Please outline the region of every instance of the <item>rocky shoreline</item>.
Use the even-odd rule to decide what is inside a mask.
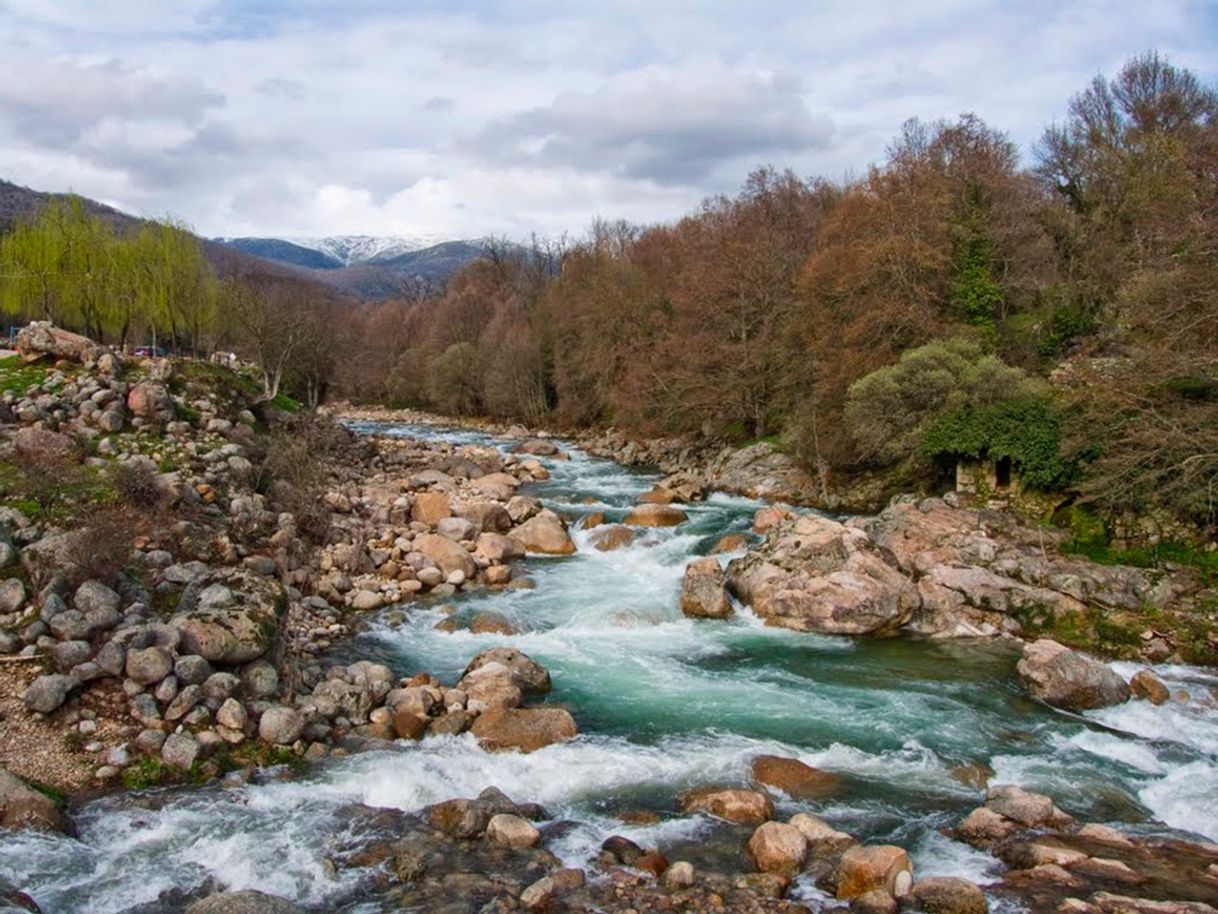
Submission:
[[[271,459],[294,436],[317,433],[192,366],[158,361],[125,365],[113,354],[48,329],[25,350],[57,360],[40,384],[2,395],[6,454],[15,472],[80,471],[139,516],[120,530],[133,544],[112,572],[93,561],[101,535],[120,535],[49,503],[1,509],[0,710],[0,826],[72,831],[71,817],[50,787],[78,791],[214,781],[241,784],[270,764],[298,767],[366,748],[468,731],[488,751],[534,751],[579,734],[570,711],[542,700],[550,688],[548,671],[511,646],[479,652],[451,684],[422,671],[406,678],[371,660],[329,664],[326,653],[357,630],[362,615],[427,595],[438,602],[461,591],[532,587],[521,558],[574,552],[566,518],[517,490],[548,475],[539,457],[562,457],[548,436],[519,428],[488,428],[517,439],[506,458],[496,449],[348,433],[329,425],[310,488]],[[753,788],[709,786],[673,800],[684,813],[745,830],[721,871],[676,860],[613,835],[588,871],[567,869],[544,845],[572,826],[493,790],[407,814],[353,807],[362,837],[335,865],[367,869],[383,897],[406,909],[467,911],[558,910],[811,910],[785,897],[796,879],[859,911],[984,912],[986,897],[966,880],[916,879],[903,848],[866,846],[808,814],[777,822],[772,798],[831,788],[832,776],[792,759],[754,762]],[[723,568],[716,558],[691,561],[681,599],[687,616],[723,618],[737,599],[770,624],[828,634],[1011,637],[1035,635],[1039,616],[1175,606],[1204,592],[1186,572],[1161,577],[1061,557],[1053,538],[1006,515],[929,500],[899,500],[875,517],[840,521],[779,506],[758,511],[752,539],[721,543],[722,552],[746,551]],[[959,825],[959,835],[1011,866],[997,891],[1060,911],[1208,912],[1218,900],[1218,852],[1208,845],[1146,841],[1067,821],[1046,797],[993,786],[984,806]],[[693,474],[689,454],[672,458],[682,468],[646,495],[624,523],[594,530],[594,548],[614,549],[641,527],[683,523],[682,503],[705,498],[713,480],[760,471],[760,478],[729,490],[782,498],[806,484],[760,451]],[[1044,640],[1027,644],[1019,675],[1031,694],[1059,708],[1095,707],[1130,698],[1179,702],[1148,674],[1131,685],[1082,655]],[[288,901],[206,888],[164,902],[190,914],[300,910]],[[485,613],[468,620],[452,615],[440,626],[512,634],[508,620]],[[582,443],[628,463],[653,463],[664,447],[629,455],[606,438]],[[1146,659],[1172,659],[1175,646],[1166,637],[1136,633]],[[415,412],[345,411],[342,418],[442,422]],[[0,897],[22,911],[38,908],[1,884]]]

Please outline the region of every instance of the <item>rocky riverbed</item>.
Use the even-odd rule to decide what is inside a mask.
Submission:
[[[68,911],[697,910],[1034,910],[1203,912],[1218,899],[1218,853],[1202,840],[1218,813],[1216,678],[1191,666],[1111,666],[1033,636],[1039,613],[1109,612],[1152,599],[1166,612],[1200,592],[1194,579],[1091,566],[1058,554],[1053,539],[1002,514],[931,501],[898,501],[876,517],[848,521],[713,493],[703,481],[628,471],[551,437],[513,428],[483,432],[348,416],[353,432],[329,430],[310,500],[262,471],[299,426],[180,364],[118,364],[112,354],[77,347],[34,389],[5,395],[14,465],[31,433],[96,472],[138,464],[170,522],[137,528],[119,571],[104,577],[67,544],[75,531],[60,511],[6,509],[10,607],[4,617],[3,764],[37,786],[75,789],[67,807],[8,773],[0,774],[0,895],[20,910]],[[1171,660],[1175,645],[1136,634],[1149,661]]]

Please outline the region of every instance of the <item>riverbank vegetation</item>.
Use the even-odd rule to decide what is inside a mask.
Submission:
[[[571,425],[610,423],[644,434],[681,433],[748,440],[779,434],[782,446],[810,467],[838,476],[904,467],[931,479],[937,457],[1012,457],[1028,486],[1069,491],[1104,513],[1156,510],[1212,532],[1218,508],[1218,95],[1187,72],[1149,53],[1131,60],[1113,79],[1098,77],[1070,102],[1065,118],[1047,129],[1026,166],[1008,136],[971,114],[932,124],[909,122],[891,145],[886,160],[845,185],[766,169],[753,173],[737,196],[713,198],[677,224],[647,228],[602,222],[579,244],[488,258],[465,269],[439,298],[382,305],[367,314],[358,362],[347,367],[345,388],[357,398]]]

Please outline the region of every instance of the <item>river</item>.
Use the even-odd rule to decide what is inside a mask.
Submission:
[[[31,832],[0,833],[0,873],[25,889],[51,914],[123,912],[169,889],[192,889],[210,878],[230,888],[260,888],[324,910],[380,912],[360,870],[336,870],[327,859],[343,841],[344,808],[353,802],[408,810],[496,785],[517,800],[542,802],[553,815],[582,822],[549,847],[571,865],[584,865],[611,832],[700,864],[739,850],[741,834],[704,818],[676,815],[673,800],[683,789],[704,784],[748,784],[750,759],[760,753],[789,755],[842,776],[842,790],[818,803],[777,802],[781,816],[810,811],[860,838],[908,847],[917,875],[956,875],[992,882],[994,859],[940,834],[978,804],[982,793],[965,775],[984,766],[993,771],[992,783],[1007,782],[1050,794],[1068,813],[1142,833],[1182,832],[1218,840],[1218,675],[1194,667],[1160,666],[1155,671],[1173,690],[1186,689],[1195,700],[1156,708],[1140,701],[1082,716],[1053,711],[1025,697],[1014,680],[1015,651],[1002,644],[830,638],[765,627],[745,609],[728,622],[684,619],[678,598],[683,565],[727,533],[747,531],[759,502],[717,495],[690,507],[688,524],[647,531],[627,548],[601,553],[574,524],[575,556],[527,560],[534,589],[464,594],[450,600],[461,615],[491,610],[509,618],[521,633],[512,637],[436,631],[442,605],[423,601],[380,612],[342,656],[378,658],[402,675],[428,671],[451,683],[478,650],[512,643],[550,669],[555,689],[546,699],[570,707],[582,731],[578,739],[527,755],[484,753],[468,734],[325,761],[294,779],[107,796],[78,810],[79,839]],[[615,521],[659,478],[570,450],[570,460],[544,459],[552,478],[526,490],[573,518],[598,510]],[[469,430],[361,424],[358,429],[506,447],[507,443]],[[640,808],[661,814],[657,825],[623,825],[619,813]],[[816,889],[798,884],[795,892],[815,903]],[[1128,677],[1137,667],[1115,664]]]

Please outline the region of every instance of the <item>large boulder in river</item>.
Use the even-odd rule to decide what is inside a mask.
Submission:
[[[702,812],[724,820],[742,824],[759,824],[772,818],[774,814],[773,800],[766,794],[759,791],[726,788],[704,787],[687,791],[678,798],[678,805],[682,812]]]
[[[799,829],[789,824],[770,821],[759,826],[749,840],[746,849],[749,857],[759,871],[793,877],[801,871],[808,855],[808,841]]]
[[[841,858],[837,874],[837,898],[843,900],[854,899],[870,891],[878,889],[886,891],[890,896],[900,898],[908,894],[913,884],[912,866],[906,851],[899,847],[890,845],[859,846],[847,849]]]
[[[770,625],[803,631],[851,635],[892,633],[910,620],[921,601],[912,580],[887,563],[862,530],[818,515],[804,515],[770,530],[765,546],[728,564],[728,587]]]
[[[462,677],[456,686],[467,695],[467,706],[471,711],[482,712],[504,708],[517,708],[523,699],[523,692],[511,669],[499,662],[487,662]]]
[[[839,777],[833,773],[822,771],[793,758],[770,755],[761,755],[753,759],[751,766],[754,779],[757,783],[780,790],[793,799],[822,799],[837,792],[841,786]]]
[[[179,603],[179,612],[168,623],[181,632],[180,653],[200,656],[210,662],[232,664],[245,663],[261,657],[271,646],[278,632],[279,617],[285,605],[285,596],[281,585],[272,578],[239,571],[214,575],[209,581],[201,581],[187,586]]]
[[[574,553],[576,548],[562,519],[555,513],[547,509],[540,512],[511,531],[508,535],[529,553],[564,555]]]
[[[510,670],[517,684],[525,695],[538,696],[546,694],[551,690],[551,678],[549,672],[542,666],[522,652],[510,647],[498,647],[482,651],[473,657],[462,675],[467,676],[487,664],[498,663]]]
[[[564,709],[553,707],[533,708],[503,708],[487,711],[476,719],[471,729],[483,748],[491,751],[516,750],[526,753],[532,752],[552,744],[573,739],[578,735],[578,728],[572,715]]]
[[[1025,646],[1017,670],[1022,685],[1033,696],[1055,707],[1074,711],[1100,708],[1128,701],[1131,693],[1128,683],[1107,665],[1049,639],[1041,639]]]
[[[185,909],[185,914],[304,914],[304,910],[291,901],[255,890],[243,890],[234,892],[219,892],[191,904]]]
[[[732,607],[726,591],[724,572],[718,560],[712,557],[702,557],[687,563],[682,581],[680,603],[682,612],[686,617],[722,619],[732,615]]]
[[[33,788],[4,768],[0,768],[0,827],[12,829],[34,828],[64,832],[68,832],[70,828],[68,820],[50,797]]]
[[[682,509],[673,505],[645,503],[635,506],[623,520],[626,525],[662,527],[676,526],[688,520],[688,514]]]
[[[472,556],[463,546],[445,536],[438,534],[419,534],[413,541],[413,549],[427,557],[443,570],[446,576],[460,570],[468,580],[476,574],[477,566]]]

